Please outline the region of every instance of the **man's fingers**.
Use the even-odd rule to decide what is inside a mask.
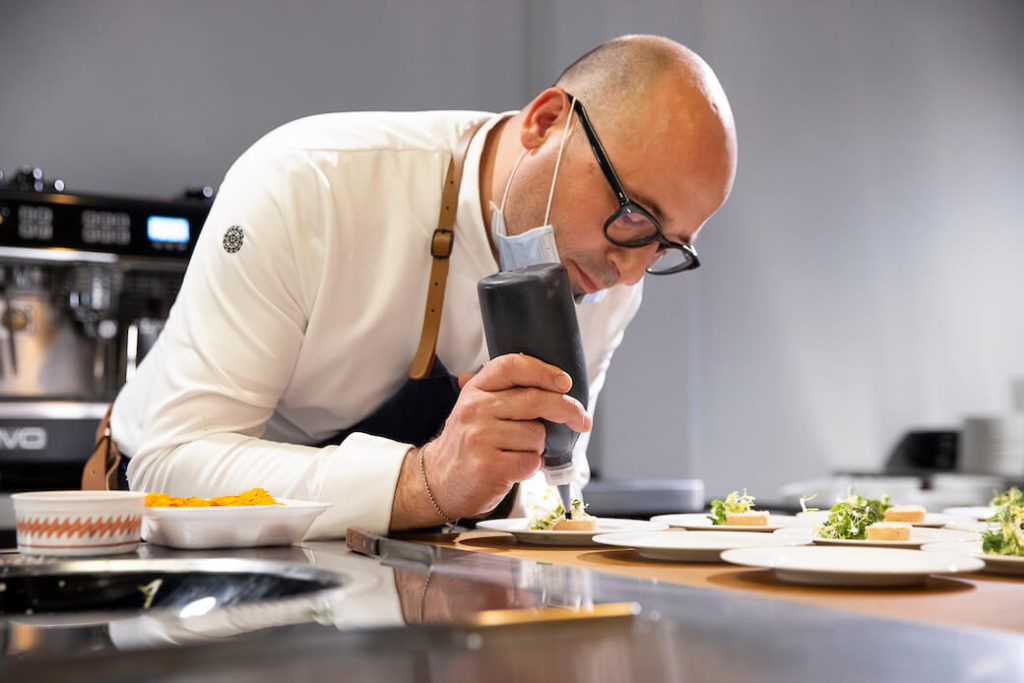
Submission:
[[[463,373],[458,376],[458,384],[460,389],[464,388],[469,381],[472,380],[476,373]]]
[[[493,410],[496,417],[505,420],[534,420],[542,418],[552,422],[562,423],[577,432],[586,432],[591,429],[592,421],[581,403],[571,396],[532,388],[519,388],[496,393],[497,400]]]
[[[522,354],[507,354],[491,360],[476,375],[474,385],[484,391],[495,392],[517,387],[534,387],[557,393],[565,393],[572,387],[571,377],[561,369],[533,357]]]
[[[504,472],[514,481],[518,482],[526,480],[541,470],[543,463],[543,459],[538,453],[531,451],[502,451],[501,456],[505,464]]]
[[[540,455],[544,451],[546,431],[543,424],[535,419],[521,421],[507,420],[497,420],[493,426],[488,428],[488,438],[493,439],[493,443],[498,450],[532,452],[536,455]]]

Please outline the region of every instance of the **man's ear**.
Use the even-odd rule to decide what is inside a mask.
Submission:
[[[520,132],[521,143],[524,148],[533,151],[537,149],[549,138],[553,135],[560,135],[569,112],[570,100],[565,91],[556,87],[552,87],[543,91],[526,106]]]

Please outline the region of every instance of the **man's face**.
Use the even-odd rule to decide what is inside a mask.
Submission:
[[[664,236],[673,242],[692,243],[704,222],[724,202],[731,184],[735,158],[729,155],[724,134],[697,136],[663,113],[673,109],[661,109],[651,115],[628,115],[622,120],[591,112],[593,126],[630,199],[659,219]],[[611,243],[604,237],[604,223],[618,208],[617,200],[592,151],[575,115],[558,172],[550,218],[560,255],[576,295],[593,292],[619,284],[632,285],[639,281],[658,257],[656,242],[640,248],[625,248]],[[516,233],[541,225],[565,120],[563,116],[539,148],[525,158],[519,171],[524,177],[515,179],[509,198],[509,226]]]

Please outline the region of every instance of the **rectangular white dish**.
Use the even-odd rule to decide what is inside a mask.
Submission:
[[[142,525],[142,539],[151,543],[177,548],[190,549],[291,545],[301,539],[317,516],[329,507],[330,503],[284,499],[277,499],[282,505],[194,507],[146,507]]]

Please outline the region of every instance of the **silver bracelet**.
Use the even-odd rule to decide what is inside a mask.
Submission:
[[[426,491],[427,496],[434,508],[436,512],[449,527],[455,525],[457,521],[449,518],[443,511],[438,504],[430,488],[425,471],[424,460],[425,446],[420,448],[418,457],[420,474]]]
[[[421,624],[425,623],[425,603],[432,575],[432,573],[428,570],[425,581],[420,591],[419,610],[419,623]]]

